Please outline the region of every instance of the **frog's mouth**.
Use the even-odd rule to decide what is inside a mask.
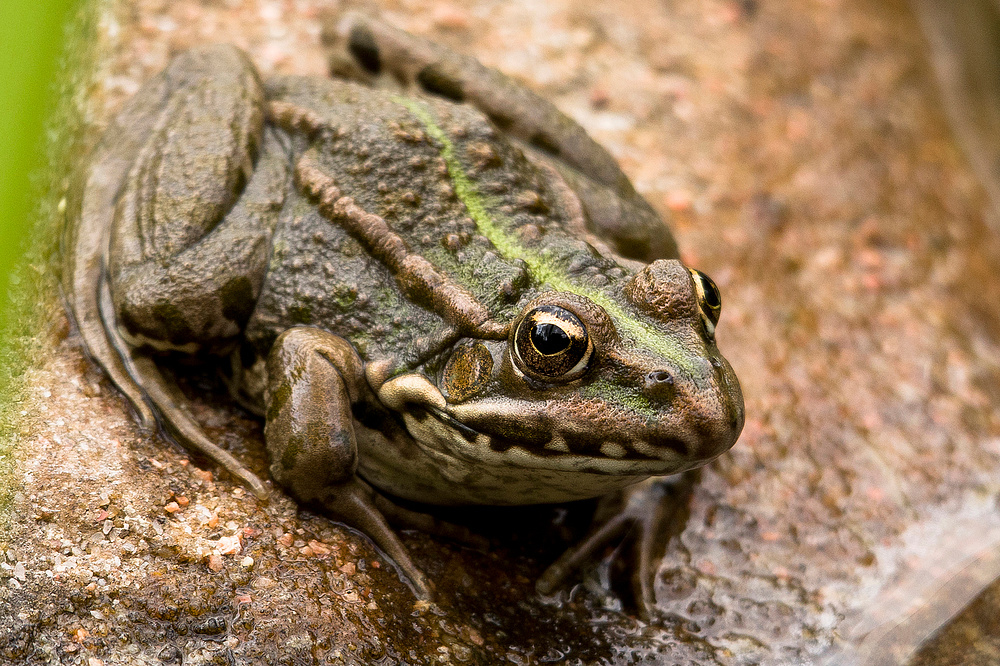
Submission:
[[[620,476],[644,476],[674,474],[699,466],[711,460],[691,455],[691,444],[674,436],[657,435],[654,430],[646,433],[647,441],[629,441],[581,432],[568,432],[545,423],[544,409],[529,410],[525,404],[502,415],[493,410],[474,419],[463,413],[462,406],[451,406],[447,409],[425,405],[426,417],[407,416],[407,426],[419,445],[433,455],[445,455],[471,462],[538,469],[546,469]]]
[[[726,410],[698,413],[696,405],[651,416],[609,407],[606,403],[584,400],[576,402],[514,399],[502,396],[449,405],[439,390],[423,376],[411,374],[395,378],[379,386],[378,395],[384,404],[401,416],[416,445],[443,463],[449,460],[496,468],[508,467],[606,475],[643,477],[678,473],[707,463],[733,446],[742,427],[742,412],[726,414]]]

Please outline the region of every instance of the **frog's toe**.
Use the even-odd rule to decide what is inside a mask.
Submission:
[[[653,479],[634,485],[621,493],[610,515],[605,506],[600,507],[591,532],[582,542],[569,549],[541,575],[536,584],[537,591],[544,595],[551,594],[566,581],[569,576],[589,562],[599,559],[601,552],[609,545],[624,538],[631,551],[631,592],[634,604],[640,616],[646,619],[656,614],[654,580],[669,539],[682,531],[687,515],[688,500],[699,475],[698,470],[681,475],[674,480]],[[617,546],[613,557],[623,550]]]
[[[329,487],[317,503],[335,518],[360,531],[372,540],[379,549],[387,556],[418,599],[429,601],[434,597],[433,584],[412,560],[408,551],[387,521],[380,508],[376,506],[376,500],[379,496],[368,484],[355,476],[345,483]]]
[[[596,528],[581,542],[566,550],[561,557],[547,568],[536,582],[536,589],[540,594],[547,595],[552,593],[563,584],[567,578],[584,564],[594,558],[597,552],[609,543],[623,536],[629,527],[630,517],[620,513]]]
[[[205,455],[248,487],[258,499],[266,500],[270,493],[268,486],[229,452],[219,446],[206,436],[201,427],[191,416],[191,408],[174,383],[163,375],[153,358],[145,354],[137,353],[129,355],[129,370],[132,375],[141,379],[140,384],[151,403],[155,405],[161,424],[166,432],[188,450]]]

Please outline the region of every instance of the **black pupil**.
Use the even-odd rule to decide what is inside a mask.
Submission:
[[[533,325],[531,332],[531,341],[537,351],[544,356],[550,356],[565,351],[570,345],[570,338],[562,328],[555,324],[547,323]]]
[[[705,300],[709,307],[715,309],[721,307],[721,300],[719,291],[713,282],[705,276],[701,275],[701,279]]]

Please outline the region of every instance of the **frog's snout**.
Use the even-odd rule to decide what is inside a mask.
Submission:
[[[657,449],[674,452],[690,462],[706,462],[725,452],[734,445],[744,425],[744,404],[739,384],[727,362],[720,357],[714,357],[699,367],[700,373],[693,377],[686,373],[661,367],[647,373],[643,380],[642,393],[663,415],[651,427],[648,438],[649,445]]]
[[[698,445],[694,453],[696,457],[702,460],[710,460],[730,449],[736,442],[744,425],[744,403],[740,385],[727,361],[718,357],[710,360],[714,390],[703,394],[696,411],[698,415],[693,419]]]

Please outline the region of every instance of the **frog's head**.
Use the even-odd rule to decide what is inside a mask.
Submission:
[[[715,345],[714,335],[721,308],[719,291],[709,277],[674,260],[659,260],[617,285],[574,293],[563,291],[545,291],[526,304],[512,323],[506,341],[464,340],[454,349],[437,380],[438,404],[425,406],[432,425],[417,438],[449,456],[511,466],[625,476],[671,474],[702,465],[729,449],[736,441],[744,422],[743,398],[736,376]]]

